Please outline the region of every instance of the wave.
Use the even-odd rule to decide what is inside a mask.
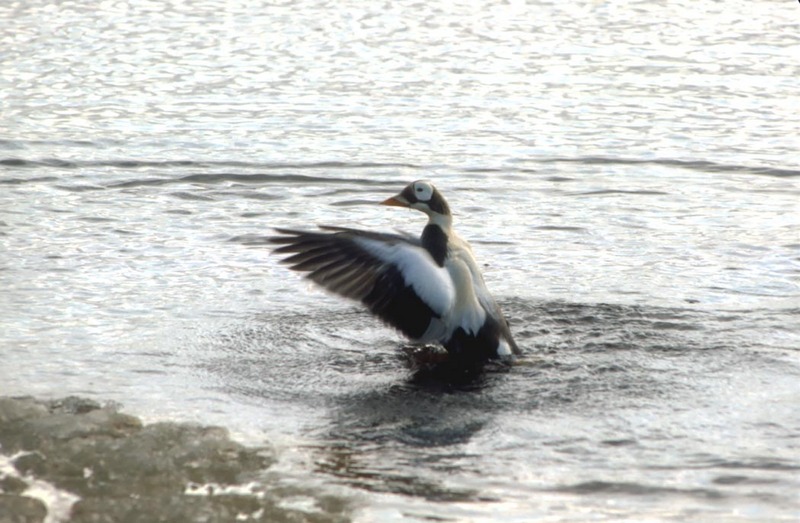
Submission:
[[[17,158],[0,159],[0,166],[15,167],[53,167],[69,169],[77,169],[91,167],[113,167],[123,169],[150,168],[174,168],[179,167],[202,168],[215,168],[226,167],[272,169],[318,169],[322,168],[335,169],[392,168],[422,168],[418,165],[403,163],[323,161],[319,162],[252,162],[232,160],[216,161],[170,160],[64,160],[56,158],[47,158],[34,160]]]
[[[233,160],[211,161],[179,160],[67,160],[56,158],[31,159],[15,158],[0,158],[0,168],[76,170],[106,168],[128,171],[143,169],[163,171],[163,176],[138,177],[104,184],[93,183],[84,190],[96,190],[191,183],[212,184],[230,182],[246,183],[313,184],[356,184],[369,187],[394,187],[397,181],[390,178],[370,176],[352,176],[352,171],[383,169],[405,169],[428,173],[445,167],[394,162],[356,162],[334,161],[304,162],[258,162]],[[571,163],[585,165],[645,165],[666,166],[708,173],[730,173],[787,178],[800,176],[800,170],[796,169],[725,164],[701,160],[619,158],[598,156],[554,157],[528,160],[534,164]],[[463,175],[475,174],[500,176],[541,175],[540,168],[502,166],[498,167],[452,167]],[[13,176],[0,178],[0,185],[15,185],[58,181],[59,177],[49,174],[42,176]],[[664,195],[664,192],[640,190],[632,191],[603,189],[584,193],[580,195],[632,194],[643,195]],[[315,169],[349,174],[347,176],[308,174]],[[552,177],[552,181],[570,181],[572,178]],[[193,170],[190,174],[178,175],[182,170]]]
[[[646,159],[624,158],[597,156],[571,158],[567,157],[559,157],[537,160],[540,163],[577,163],[585,165],[650,165],[674,167],[708,173],[734,173],[771,176],[778,177],[795,177],[800,176],[800,170],[795,169],[772,167],[757,167],[744,165],[728,164],[702,160],[685,160],[668,158]]]
[[[123,170],[152,169],[173,173],[177,169],[190,169],[198,171],[217,171],[215,172],[197,172],[182,176],[170,176],[139,178],[110,183],[102,186],[94,185],[88,189],[125,188],[190,183],[205,183],[209,184],[229,182],[252,183],[308,184],[310,183],[341,184],[356,184],[368,186],[395,186],[397,182],[365,177],[343,177],[288,173],[275,173],[270,171],[300,171],[321,170],[348,171],[368,169],[423,169],[419,165],[397,163],[363,162],[346,162],[332,161],[297,163],[281,162],[209,161],[173,160],[157,161],[135,160],[113,160],[81,161],[52,158],[33,160],[14,158],[0,159],[0,167],[10,167],[31,169],[40,168],[50,168],[74,170],[93,168],[113,168]],[[40,177],[16,177],[0,178],[0,185],[15,185],[36,182],[58,181],[59,177],[51,176]],[[221,169],[235,169],[269,171],[258,173],[232,172],[217,172]]]
[[[399,168],[424,170],[433,168],[431,166],[399,162],[355,162],[333,161],[305,162],[256,162],[232,160],[212,161],[178,160],[67,160],[56,158],[30,159],[16,158],[2,158],[0,162],[0,166],[24,168],[49,167],[67,169],[75,169],[105,167],[124,169],[153,168],[235,168],[272,170],[285,169],[348,169]],[[703,160],[688,160],[669,158],[646,159],[603,156],[578,156],[576,157],[550,157],[519,160],[536,164],[571,163],[586,165],[650,165],[675,167],[703,172],[736,173],[773,176],[778,177],[793,177],[800,176],[800,169],[729,164]],[[503,166],[501,167],[475,167],[459,168],[463,173],[536,173],[536,169]]]

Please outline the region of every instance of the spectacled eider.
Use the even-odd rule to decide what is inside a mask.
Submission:
[[[450,363],[463,362],[465,366],[480,365],[491,359],[510,363],[520,353],[501,310],[487,289],[469,244],[457,236],[452,227],[452,217],[449,206],[439,191],[429,181],[415,181],[381,204],[416,209],[429,216],[420,238],[398,234],[379,233],[342,227],[321,226],[319,231],[306,231],[282,228],[276,229],[279,236],[271,237],[270,242],[281,245],[274,252],[290,255],[283,260],[291,269],[305,273],[305,277],[334,293],[362,302],[371,312],[418,344],[439,344],[446,349]]]

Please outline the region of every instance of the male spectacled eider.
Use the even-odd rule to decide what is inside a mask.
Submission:
[[[406,207],[424,212],[429,217],[420,239],[405,235],[380,233],[341,227],[320,226],[321,231],[315,232],[280,228],[275,230],[281,235],[269,239],[280,246],[274,252],[291,255],[282,261],[326,289],[345,297],[361,301],[374,314],[418,344],[439,344],[447,350],[449,363],[475,368],[490,360],[500,360],[509,364],[520,351],[513,338],[506,320],[486,286],[469,244],[457,236],[452,227],[452,217],[448,204],[438,190],[429,181],[414,181],[395,196],[383,201],[384,205]]]

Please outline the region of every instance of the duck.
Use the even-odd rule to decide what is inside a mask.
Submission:
[[[276,235],[269,238],[282,262],[323,288],[337,295],[361,302],[374,315],[403,334],[417,346],[437,346],[444,349],[447,361],[471,368],[480,367],[491,360],[511,365],[522,352],[512,336],[509,324],[487,287],[470,245],[453,230],[453,217],[448,203],[431,181],[417,179],[397,194],[381,202],[383,205],[418,210],[429,218],[419,238],[405,233],[377,232],[346,227],[323,225],[312,231],[288,228],[275,228]]]

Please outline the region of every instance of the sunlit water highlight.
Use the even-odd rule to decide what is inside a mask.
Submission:
[[[119,402],[149,419],[184,419],[225,425],[246,442],[270,441],[280,447],[282,473],[296,481],[359,499],[355,517],[364,521],[564,521],[607,520],[790,521],[800,518],[800,319],[800,222],[798,6],[773,2],[478,3],[400,2],[380,5],[298,2],[255,8],[246,2],[129,2],[31,2],[0,5],[3,109],[0,115],[0,343],[0,393],[48,396],[79,394]],[[511,372],[494,372],[463,390],[412,382],[397,350],[403,340],[353,305],[320,293],[279,265],[263,243],[269,227],[332,224],[419,231],[422,217],[373,205],[416,178],[432,178],[449,199],[459,232],[471,242],[527,356]]]

